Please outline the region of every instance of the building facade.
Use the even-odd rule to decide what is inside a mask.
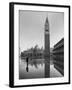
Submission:
[[[39,49],[37,50],[36,50],[32,49],[34,50],[31,49],[26,51],[25,51],[21,53],[21,58],[26,59],[26,57],[30,58],[31,59],[44,59],[44,50]]]
[[[53,53],[53,57],[54,61],[52,62],[54,62],[54,66],[63,76],[64,74],[64,38],[63,38],[55,45],[54,46]]]

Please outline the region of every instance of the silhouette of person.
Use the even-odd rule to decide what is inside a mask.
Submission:
[[[26,61],[28,64],[28,58],[27,56]]]
[[[28,56],[26,59],[27,64],[26,71],[28,72],[29,71],[28,66]]]

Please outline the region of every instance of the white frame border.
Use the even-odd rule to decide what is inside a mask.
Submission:
[[[14,5],[14,86],[25,85],[29,85],[42,84],[46,84],[50,83],[48,84],[57,83],[61,83],[68,82],[68,78],[69,76],[68,71],[69,73],[68,69],[69,71],[69,63],[68,58],[69,60],[69,53],[68,55],[69,51],[69,47],[68,49],[69,45],[68,42],[69,38],[68,34],[69,36],[69,30],[68,32],[69,26],[68,18],[69,20],[68,16],[69,18],[68,14],[69,16],[68,12],[69,14],[69,9],[68,8],[60,7],[51,7],[47,6],[49,7],[40,6],[36,6],[22,5]],[[35,79],[27,79],[19,80],[19,70],[18,72],[19,68],[18,65],[19,67],[19,60],[18,62],[19,58],[19,53],[18,52],[19,48],[19,44],[18,46],[19,42],[18,43],[19,39],[18,37],[19,33],[19,26],[18,28],[19,24],[19,10],[28,10],[41,11],[45,11],[60,12],[64,12],[64,77],[56,78],[49,78]]]

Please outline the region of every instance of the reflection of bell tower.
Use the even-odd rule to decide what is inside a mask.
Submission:
[[[50,77],[50,37],[49,28],[49,24],[48,17],[46,17],[45,26],[45,51],[44,55],[45,61],[45,77]]]

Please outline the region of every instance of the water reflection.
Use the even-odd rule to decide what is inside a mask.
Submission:
[[[50,76],[50,57],[45,57],[45,78],[49,78]]]
[[[20,58],[20,63],[19,63],[19,79],[32,79],[32,78],[49,78],[49,77],[62,77],[62,75],[58,71],[56,71],[53,64],[53,61],[52,60],[49,61],[49,59],[48,58],[45,58],[45,59],[30,59],[30,58],[27,58],[27,59],[22,59]],[[52,58],[51,58],[52,59]]]
[[[27,64],[26,70],[28,73],[29,70],[28,66]]]
[[[36,78],[41,78],[45,77],[44,74],[45,73],[44,70],[44,59],[20,59],[19,70],[19,79],[23,79]]]
[[[39,65],[43,66],[44,60],[45,59],[33,59],[27,58],[25,59],[20,59],[24,62],[26,62],[27,66],[29,65],[33,67],[34,66],[37,70]]]

